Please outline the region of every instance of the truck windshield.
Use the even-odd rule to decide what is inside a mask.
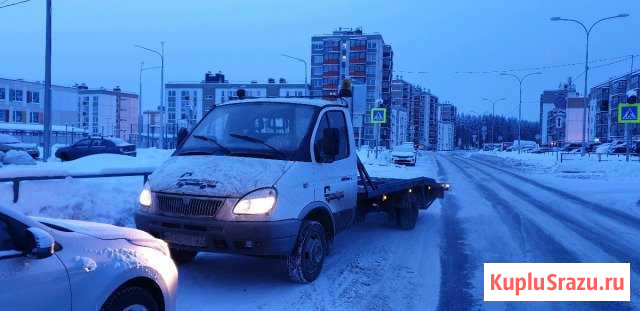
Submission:
[[[319,107],[290,103],[266,102],[254,102],[250,103],[232,104],[218,106],[212,110],[193,131],[176,154],[180,156],[195,155],[222,155],[244,157],[253,157],[286,160],[310,161],[309,146],[309,133]]]

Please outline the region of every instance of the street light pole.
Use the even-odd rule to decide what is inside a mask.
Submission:
[[[304,65],[305,77],[304,75],[305,86],[309,85],[308,84],[308,76],[307,61],[301,58],[294,57],[286,54],[281,54],[281,56],[297,61],[303,63]]]
[[[139,81],[139,99],[138,97],[139,104],[138,102],[139,111],[138,115],[139,121],[138,131],[141,136],[144,130],[143,123],[142,102],[142,75],[144,71],[155,69],[159,69],[163,68],[161,66],[145,67],[144,66],[144,62],[140,62]],[[148,132],[147,135],[149,134]]]
[[[522,152],[521,151],[521,120],[522,94],[522,86],[525,79],[529,76],[543,74],[540,72],[536,72],[527,74],[521,77],[511,73],[504,73],[504,72],[499,75],[514,77],[519,83],[519,95],[518,118],[518,153]]]
[[[164,93],[164,72],[165,74],[164,67],[164,41],[161,41],[161,51],[159,51],[148,48],[138,45],[133,45],[136,47],[156,54],[160,57],[161,61],[161,75],[160,98],[160,111],[161,139],[160,137],[161,143],[161,148],[166,148],[165,141],[165,130],[166,126],[165,121],[165,116]]]
[[[587,113],[587,109],[589,108],[588,99],[588,82],[589,60],[589,46],[590,36],[591,32],[596,25],[603,21],[617,18],[621,18],[628,17],[629,14],[624,13],[613,16],[608,17],[595,21],[591,26],[587,28],[584,23],[578,20],[574,19],[570,19],[559,17],[553,17],[549,19],[552,21],[560,21],[573,22],[579,24],[585,32],[586,38],[585,64],[584,81],[584,88],[583,99],[584,97],[583,117],[582,142],[583,146],[581,152],[583,156],[586,152],[587,142],[587,126],[586,126],[588,114]]]
[[[501,98],[492,100],[487,98],[482,98],[482,100],[487,101],[489,101],[492,105],[492,115],[491,134],[491,144],[494,144],[494,134],[495,116],[495,104],[500,101],[506,100],[506,98]]]
[[[52,119],[51,87],[51,64],[52,42],[51,17],[52,5],[51,0],[46,0],[46,32],[45,55],[45,79],[44,102],[44,109],[43,132],[44,136],[43,143],[43,160],[46,162],[49,158],[51,154],[51,141]]]

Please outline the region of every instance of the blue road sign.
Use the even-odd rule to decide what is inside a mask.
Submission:
[[[379,124],[386,123],[387,116],[386,115],[386,109],[384,108],[373,108],[371,111],[371,123],[375,124]]]
[[[619,104],[618,109],[618,123],[640,123],[640,104]]]

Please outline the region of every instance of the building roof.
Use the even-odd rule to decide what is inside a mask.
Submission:
[[[7,83],[26,84],[31,85],[31,86],[44,88],[44,82],[38,81],[28,81],[21,79],[14,79],[4,78],[0,77],[0,83]],[[57,85],[52,84],[52,88],[58,89],[62,89],[70,91],[75,91],[78,90],[74,87],[65,86]]]
[[[103,89],[86,89],[82,90],[79,90],[79,94],[82,95],[100,94],[105,95],[111,95],[115,96],[118,95],[123,97],[138,98],[138,95],[133,93]]]

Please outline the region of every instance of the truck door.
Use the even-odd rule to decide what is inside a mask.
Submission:
[[[351,143],[351,132],[344,112],[338,108],[324,111],[319,119],[314,136],[313,151],[318,181],[315,192],[316,200],[325,202],[331,207],[336,225],[336,229],[340,230],[348,226],[354,220],[357,195],[357,183],[355,150]],[[337,156],[330,155],[324,146],[323,142],[331,132],[337,135]]]

